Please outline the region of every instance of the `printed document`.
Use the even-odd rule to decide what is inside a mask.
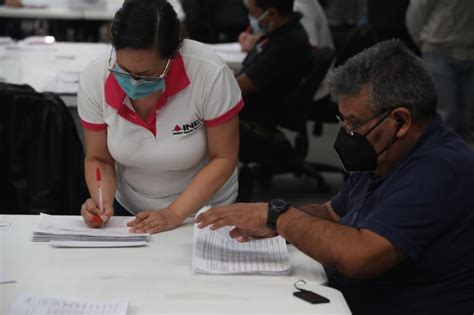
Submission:
[[[237,241],[229,236],[230,227],[222,228],[218,230],[212,231],[208,228],[200,229],[195,224],[194,231],[192,269],[194,274],[254,274],[277,275],[290,275],[291,269],[287,247],[285,240],[280,236],[267,239],[253,240],[243,243]]]
[[[128,307],[128,299],[99,300],[71,298],[25,295],[19,296],[11,307],[10,311],[10,315],[23,315],[44,314],[67,315],[126,315]]]

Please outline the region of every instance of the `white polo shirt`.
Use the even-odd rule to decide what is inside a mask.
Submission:
[[[191,182],[194,177],[210,160],[207,148],[207,128],[217,126],[233,118],[243,107],[241,92],[232,72],[216,53],[205,45],[191,40],[185,40],[176,57],[172,59],[165,81],[165,88],[148,120],[144,122],[134,110],[129,99],[116,81],[114,76],[108,72],[108,56],[102,57],[90,63],[81,75],[78,96],[78,111],[84,128],[91,130],[107,130],[107,143],[109,151],[116,162],[117,184],[116,199],[133,214],[145,210],[155,210],[167,207]],[[208,203],[212,205],[233,203],[238,195],[237,167],[232,175]]]

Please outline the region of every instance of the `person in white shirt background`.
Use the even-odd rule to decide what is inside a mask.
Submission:
[[[238,113],[243,106],[240,89],[231,71],[221,59],[205,45],[189,40],[183,40],[181,27],[175,11],[166,0],[127,0],[115,15],[111,30],[114,49],[110,56],[105,56],[92,62],[81,75],[78,98],[78,112],[84,128],[86,148],[85,175],[91,197],[82,206],[81,213],[86,223],[93,227],[101,227],[114,214],[135,214],[136,218],[128,223],[132,232],[142,232],[155,233],[172,229],[180,225],[186,217],[206,204],[232,204],[237,197],[238,123]],[[102,171],[103,203],[104,212],[99,219],[98,188],[96,181],[96,167]]]

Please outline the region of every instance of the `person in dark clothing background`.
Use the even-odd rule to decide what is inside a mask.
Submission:
[[[269,153],[263,146],[268,145],[271,139],[272,130],[276,125],[289,94],[300,82],[303,77],[311,70],[313,62],[313,53],[307,34],[300,22],[301,15],[293,11],[293,1],[283,0],[249,0],[245,2],[249,10],[250,24],[255,31],[263,34],[249,53],[243,63],[243,67],[237,77],[246,105],[240,114],[241,120],[241,139],[240,158],[245,159],[246,154],[253,154],[253,147],[258,146],[262,148],[258,152]]]

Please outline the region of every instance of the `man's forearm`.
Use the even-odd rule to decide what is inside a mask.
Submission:
[[[325,206],[321,204],[307,204],[297,207],[297,208],[313,216],[319,217],[327,220],[334,221],[329,212]]]
[[[277,222],[277,232],[302,251],[324,265],[331,267],[341,272],[346,273],[346,269],[348,265],[349,257],[357,257],[357,242],[360,232],[359,230],[336,223],[331,220],[327,220],[304,212],[294,208],[290,208],[287,212],[280,216]]]

